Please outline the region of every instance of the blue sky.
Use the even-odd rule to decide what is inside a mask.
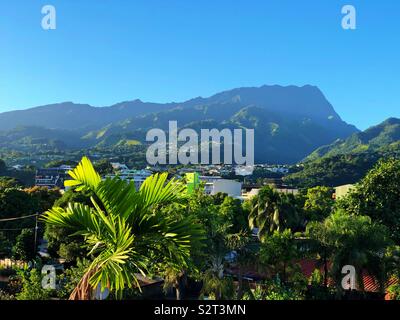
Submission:
[[[306,0],[302,1],[288,0],[143,0],[139,1],[117,0],[0,0],[0,112],[65,101],[71,101],[99,106],[111,105],[117,102],[139,98],[144,101],[161,102],[181,101],[198,96],[208,96],[223,90],[245,86],[259,86],[264,84],[299,85],[311,84],[319,87],[345,121],[355,124],[362,129],[378,123],[391,116],[400,117],[399,93],[400,89],[400,1],[394,0]],[[45,31],[41,28],[41,7],[47,4],[54,5],[57,11],[57,30]],[[347,4],[353,4],[357,11],[357,30],[343,30],[341,26],[341,7]]]

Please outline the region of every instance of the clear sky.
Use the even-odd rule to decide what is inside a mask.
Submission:
[[[64,101],[71,101],[101,106],[138,98],[144,101],[161,102],[181,101],[199,96],[208,96],[223,90],[245,86],[257,86],[265,84],[296,85],[312,84],[320,88],[344,120],[364,129],[391,116],[400,117],[400,1],[396,0],[187,0],[45,0],[0,0],[0,111],[18,109]],[[347,4],[355,6],[357,13],[357,30],[343,30],[341,26],[341,7]],[[42,6],[48,4],[54,5],[57,13],[57,29],[46,31],[41,28]]]

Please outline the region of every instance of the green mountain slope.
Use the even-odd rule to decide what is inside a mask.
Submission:
[[[326,157],[343,154],[353,154],[365,152],[369,152],[386,151],[384,150],[392,147],[397,148],[400,140],[400,119],[395,118],[391,118],[376,126],[374,126],[362,132],[355,133],[346,139],[343,140],[339,139],[332,144],[320,147],[308,156],[304,161],[314,160],[322,157]]]
[[[324,146],[319,148],[307,157],[300,166],[298,172],[295,172],[285,177],[285,181],[290,184],[302,187],[309,187],[318,185],[335,186],[355,183],[360,180],[373,165],[382,157],[393,157],[400,158],[400,119],[391,118],[378,125],[370,128],[362,132],[356,133],[344,140],[337,140],[333,144]]]

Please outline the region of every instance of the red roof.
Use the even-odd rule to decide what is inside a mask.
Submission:
[[[318,269],[323,276],[324,272],[324,265],[318,265],[318,261],[315,259],[305,259],[294,262],[299,265],[302,273],[308,280],[314,271],[314,270]],[[363,283],[365,292],[373,292],[378,293],[380,288],[379,283],[375,277],[369,274],[365,271],[363,271]],[[255,279],[261,279],[266,278],[266,275],[261,273],[257,271],[252,268],[248,268],[245,270],[243,270],[243,276]],[[393,277],[386,283],[386,289],[390,286],[394,284],[399,283],[399,279]],[[238,269],[234,267],[226,270],[228,273],[235,274],[237,273]],[[333,286],[334,282],[332,278],[328,278],[328,286]],[[390,296],[386,293],[385,299],[390,301]],[[328,263],[328,271],[330,268],[332,264]]]
[[[362,272],[363,279],[364,291],[367,292],[380,292],[380,286],[378,280],[374,276],[370,275],[365,271]],[[315,269],[319,269],[323,275],[324,270],[324,266],[317,267],[317,260],[308,259],[310,260],[301,260],[297,262],[300,265],[303,275],[309,278]],[[386,284],[386,289],[390,286],[394,284],[399,283],[399,279],[393,277],[388,280]],[[328,283],[329,286],[334,284],[333,280],[329,278]],[[328,262],[328,269],[330,268],[330,264]]]

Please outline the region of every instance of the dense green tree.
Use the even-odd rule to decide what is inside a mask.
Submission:
[[[279,277],[269,281],[267,281],[261,284],[257,284],[255,288],[245,294],[242,300],[271,300],[275,301],[282,300],[305,300],[304,288],[291,287],[281,281],[280,281]]]
[[[79,202],[80,203],[85,204],[92,207],[92,203],[90,199],[94,194],[89,190],[82,190],[78,192],[73,189],[69,189],[64,192],[60,198],[55,201],[54,206],[58,207],[67,208],[69,203]]]
[[[76,266],[71,267],[66,269],[62,274],[58,276],[59,287],[57,291],[57,296],[62,299],[68,299],[79,283],[85,274],[91,263],[90,260],[83,258],[79,258],[77,261]]]
[[[12,249],[12,254],[14,258],[14,259],[26,261],[30,261],[35,258],[36,254],[36,248],[34,248],[34,231],[31,229],[23,229],[19,235],[17,236],[16,241]]]
[[[88,252],[81,245],[84,240],[82,236],[73,236],[68,228],[60,227],[48,224],[46,224],[45,227],[44,237],[47,241],[47,250],[51,257],[58,257],[62,259],[65,259],[67,263],[75,263],[79,257],[85,256]]]
[[[331,215],[322,222],[313,222],[308,224],[307,231],[311,239],[319,243],[323,249],[322,256],[326,254],[328,259],[331,263],[331,273],[337,286],[338,291],[342,291],[340,286],[342,274],[342,267],[346,265],[351,265],[355,267],[357,275],[357,280],[360,288],[363,289],[362,272],[366,271],[378,279],[383,289],[383,284],[386,279],[387,275],[385,268],[385,262],[383,258],[387,249],[391,243],[385,226],[372,222],[368,216],[359,216],[351,215],[339,210]]]
[[[48,300],[51,294],[51,290],[47,289],[43,289],[42,284],[42,277],[39,270],[33,269],[29,271],[23,270],[18,274],[22,277],[22,288],[21,292],[16,295],[16,300]]]
[[[0,160],[0,174],[3,174],[7,169],[6,163],[1,159]]]
[[[45,187],[41,187],[35,186],[24,190],[26,193],[30,195],[35,202],[36,202],[35,207],[37,210],[37,212],[41,213],[49,209],[54,205],[55,201],[59,199],[61,196],[60,190],[58,189],[49,189]]]
[[[388,288],[388,292],[391,300],[400,300],[400,284],[397,283],[392,285]]]
[[[0,189],[0,219],[13,219],[32,215],[37,213],[41,213],[45,207],[41,207],[41,202],[39,197],[22,190],[14,188],[8,188],[6,189]],[[8,229],[6,236],[10,241],[14,242],[21,229],[26,228],[35,228],[35,217],[28,217],[30,218],[19,219],[0,222],[0,229]]]
[[[230,232],[235,233],[243,231],[249,230],[248,219],[248,213],[243,208],[240,199],[235,199],[231,197],[226,196],[221,204],[218,209],[218,213],[225,219],[231,223]]]
[[[318,186],[318,187],[311,188],[307,190],[305,203],[304,208],[306,216],[307,221],[320,221],[324,220],[328,216],[329,216],[332,210],[334,204],[333,195],[333,189],[329,187]]]
[[[35,202],[29,194],[21,190],[13,188],[10,189],[0,190],[0,218],[5,218],[18,217],[27,215],[32,214],[37,212],[38,208],[35,204]]]
[[[82,246],[81,242],[75,240],[67,243],[61,243],[59,247],[58,253],[59,257],[63,259],[68,263],[75,262],[78,258],[83,256],[87,253]]]
[[[299,256],[299,252],[295,240],[295,238],[290,229],[287,229],[281,232],[276,231],[271,235],[264,237],[260,248],[259,259],[262,266],[268,268],[269,272],[277,276],[285,283],[288,281],[288,275],[294,271],[296,271],[294,267],[295,261]]]
[[[360,215],[367,215],[371,217],[373,221],[380,223],[388,227],[390,231],[392,239],[398,244],[400,244],[400,160],[392,159],[378,161],[378,163],[365,177],[346,198],[338,202],[338,206],[349,212]]]
[[[244,292],[243,275],[245,268],[253,266],[255,262],[256,252],[258,248],[255,244],[252,236],[250,231],[242,231],[232,234],[228,234],[226,242],[229,249],[233,251],[236,255],[234,260],[234,264],[237,268],[238,290],[237,294],[238,300],[242,298]]]
[[[106,159],[102,159],[100,160],[99,160],[94,163],[94,167],[96,170],[100,175],[104,175],[113,173],[113,168],[110,161]]]
[[[184,272],[173,273],[167,268],[165,273],[167,281],[166,287],[169,288],[173,287],[182,291],[182,281],[188,277],[197,279],[203,282],[203,287],[207,289],[207,294],[211,294],[218,299],[222,296],[217,292],[211,293],[212,288],[218,291],[218,285],[226,282],[224,271],[226,265],[225,256],[231,251],[235,250],[238,254],[236,263],[238,263],[240,269],[244,262],[249,241],[251,237],[246,217],[248,213],[242,206],[239,201],[230,197],[225,194],[218,194],[210,196],[205,194],[202,188],[198,188],[194,193],[189,196],[185,207],[175,204],[165,208],[165,214],[170,216],[178,220],[185,216],[190,215],[204,229],[205,233],[204,245],[200,247],[194,247],[191,253],[193,264],[193,268]],[[240,279],[240,271],[238,277]]]
[[[321,158],[314,161],[308,161],[302,164],[302,169],[295,168],[297,172],[288,175],[283,178],[286,183],[301,188],[309,188],[317,186],[325,186],[334,187],[347,184],[353,184],[359,181],[374,165],[382,156],[382,154],[366,152],[368,153],[354,154],[342,154]]]
[[[5,176],[1,177],[0,178],[0,189],[15,188],[20,188],[22,185],[22,183],[16,179],[12,177],[8,177]]]
[[[8,239],[4,234],[4,232],[0,232],[0,258],[9,256],[9,255],[11,252],[11,243]]]

